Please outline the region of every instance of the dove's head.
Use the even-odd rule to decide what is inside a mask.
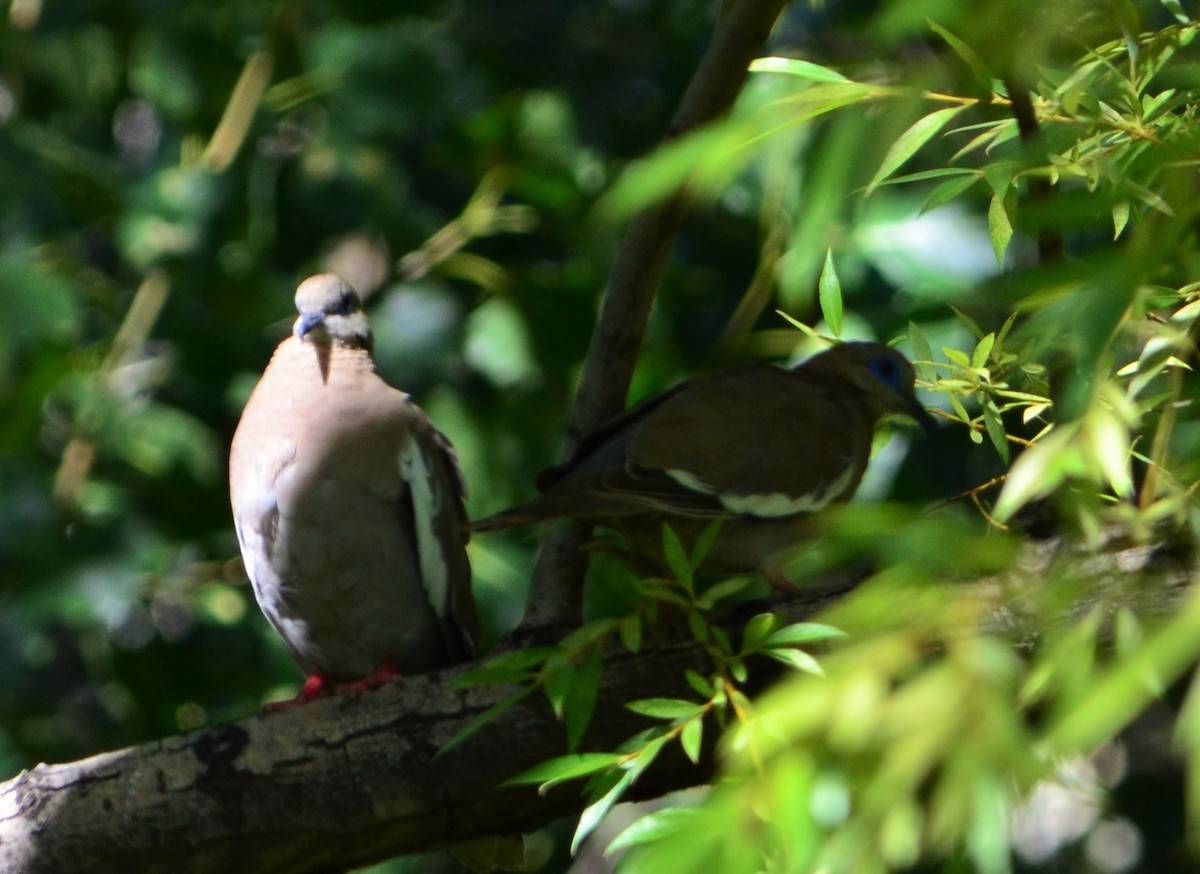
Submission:
[[[300,284],[295,295],[295,304],[299,314],[293,329],[294,336],[302,340],[311,335],[315,340],[325,340],[336,345],[370,348],[372,340],[371,329],[358,294],[349,284],[335,275],[326,273],[309,277]]]

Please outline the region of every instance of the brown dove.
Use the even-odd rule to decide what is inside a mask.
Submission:
[[[372,332],[357,292],[336,276],[324,274],[305,279],[295,293],[298,316],[292,335],[280,344],[246,405],[232,442],[230,461],[231,503],[242,557],[260,607],[308,678],[304,695],[312,698],[327,685],[395,672],[422,673],[467,658],[473,651],[477,626],[465,546],[469,535],[462,501],[465,489],[452,448],[408,395],[388,385],[377,373],[372,354]]]
[[[489,531],[553,518],[570,517],[594,521],[622,530],[635,553],[662,570],[662,522],[668,522],[688,546],[714,519],[724,519],[720,533],[701,568],[725,574],[765,571],[779,584],[774,561],[790,547],[812,535],[812,515],[831,503],[848,500],[857,488],[869,461],[875,427],[882,418],[895,414],[909,416],[931,431],[934,420],[915,398],[913,367],[901,353],[881,343],[849,342],[833,346],[789,370],[758,362],[695,377],[644,401],[585,436],[570,459],[538,477],[542,495],[528,503],[474,522],[475,531]]]

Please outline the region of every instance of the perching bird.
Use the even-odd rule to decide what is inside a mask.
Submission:
[[[298,316],[292,335],[280,344],[245,407],[232,443],[230,462],[231,503],[242,556],[260,607],[308,678],[304,694],[312,698],[327,685],[395,672],[419,673],[462,660],[472,654],[477,626],[465,545],[469,534],[462,502],[465,489],[451,446],[406,394],[388,385],[376,371],[372,353],[372,333],[357,293],[338,277],[324,273],[305,280],[295,293]]]
[[[811,514],[832,503],[846,500],[854,493],[868,464],[876,423],[890,414],[907,415],[931,431],[935,422],[915,397],[913,367],[901,353],[877,342],[848,342],[830,348],[789,370],[760,362],[691,378],[674,388],[646,400],[584,437],[571,459],[539,476],[540,498],[473,523],[474,531],[489,531],[559,517],[586,519],[620,529],[638,555],[662,569],[662,523],[667,521],[688,545],[715,519],[724,518],[720,534],[701,568],[725,574],[765,571],[777,581],[775,559],[809,535]]]

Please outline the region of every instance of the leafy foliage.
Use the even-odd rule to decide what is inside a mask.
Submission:
[[[527,497],[534,470],[553,459],[620,219],[684,186],[699,205],[673,251],[632,392],[638,398],[700,369],[747,357],[794,357],[829,339],[867,337],[904,343],[946,427],[927,443],[892,442],[861,489],[865,497],[937,503],[928,515],[864,504],[828,514],[825,538],[796,556],[788,576],[801,581],[868,554],[882,570],[815,624],[779,628],[770,613],[756,616],[730,641],[713,621],[716,609],[754,584],[696,579],[696,558],[664,531],[672,579],[637,580],[606,556],[593,562],[588,624],[557,647],[505,654],[476,671],[475,681],[514,684],[515,693],[475,729],[526,695],[545,694],[565,725],[564,757],[524,775],[533,784],[585,779],[589,809],[576,831],[576,846],[665,748],[696,758],[716,736],[722,774],[706,798],[641,817],[612,846],[630,871],[981,869],[1189,870],[1181,810],[1200,834],[1200,698],[1188,676],[1200,655],[1200,617],[1190,594],[1167,612],[1136,574],[1089,574],[1083,551],[1023,575],[1012,570],[1024,535],[1049,531],[1096,548],[1120,538],[1194,540],[1200,452],[1192,376],[1200,301],[1196,272],[1197,26],[1180,2],[895,0],[869,6],[793,3],[730,118],[654,150],[712,26],[691,2],[413,4],[399,10],[359,2],[174,4],[163,10],[102,0],[83,6],[13,3],[0,42],[0,172],[5,246],[0,265],[0,765],[8,773],[242,715],[296,688],[296,673],[255,609],[236,563],[221,464],[240,406],[288,319],[295,281],[321,266],[341,271],[368,293],[384,375],[413,393],[457,445],[478,517]],[[629,702],[651,725],[618,750],[580,752],[601,691],[603,648],[638,650],[660,621],[681,621],[708,652],[712,669],[687,675],[691,697]],[[490,640],[519,617],[534,543],[522,532],[475,538],[471,558]],[[1165,710],[1186,777],[1099,778],[1100,759],[1138,754],[1137,723]],[[1042,795],[1089,772],[1086,826],[1035,841],[1023,830]],[[797,669],[757,702],[739,692],[760,655]],[[1144,835],[1132,855],[1096,835]]]

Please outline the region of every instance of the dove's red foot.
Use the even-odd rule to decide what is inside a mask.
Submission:
[[[262,708],[263,713],[272,713],[287,709],[316,699],[331,688],[328,682],[322,675],[314,674],[307,678],[299,693],[294,698],[265,703]]]
[[[330,688],[326,679],[317,673],[307,678],[297,698],[298,701],[310,701],[315,699]]]
[[[337,694],[350,695],[358,695],[370,689],[383,685],[399,676],[394,666],[390,664],[385,664],[372,674],[357,680],[338,685],[334,690]]]

